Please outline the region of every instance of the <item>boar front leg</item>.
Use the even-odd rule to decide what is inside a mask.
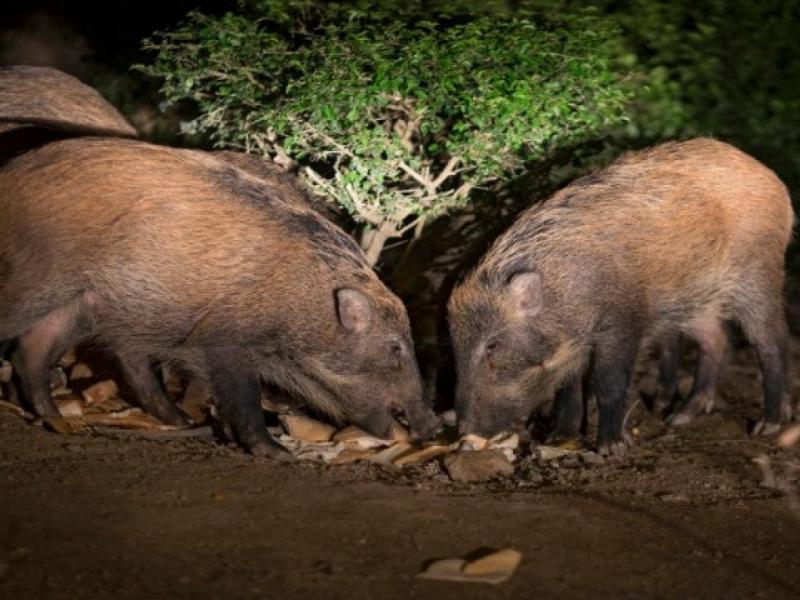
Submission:
[[[580,374],[575,375],[557,392],[553,407],[555,423],[554,430],[549,439],[551,441],[569,440],[578,438],[581,434],[585,419],[585,409],[588,390],[584,390],[584,377]]]
[[[599,416],[598,429],[598,452],[602,455],[622,455],[626,453],[629,440],[624,431],[624,416],[629,384],[635,364],[639,343],[639,336],[624,330],[620,330],[601,340],[596,347],[593,374],[594,389],[597,399]]]
[[[255,371],[240,363],[241,353],[234,348],[220,348],[206,351],[206,362],[217,408],[224,422],[230,426],[236,441],[256,456],[268,456],[273,458],[284,459],[290,456],[272,437],[266,429],[260,399],[260,380]]]

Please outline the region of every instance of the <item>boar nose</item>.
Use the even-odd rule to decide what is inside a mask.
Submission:
[[[412,437],[419,441],[429,439],[438,432],[443,423],[442,419],[430,411],[430,415],[422,422],[416,422],[408,421],[411,428]]]
[[[393,417],[390,411],[386,410],[379,410],[371,413],[365,418],[355,423],[372,435],[382,439],[388,439],[391,435],[391,428],[394,421]]]

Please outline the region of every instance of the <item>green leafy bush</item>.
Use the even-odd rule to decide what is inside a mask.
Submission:
[[[616,22],[623,31],[624,46],[617,55],[640,79],[627,135],[647,141],[702,135],[713,135],[733,143],[768,163],[797,191],[800,185],[800,0],[765,0],[757,3],[710,0],[700,3],[688,0],[625,0],[621,1],[595,0],[595,8]]]
[[[342,206],[362,225],[361,243],[373,265],[389,239],[419,233],[426,222],[468,202],[474,188],[487,188],[521,171],[527,161],[538,161],[556,148],[591,138],[623,123],[629,91],[610,66],[610,53],[621,45],[615,28],[593,14],[575,10],[570,14],[506,8],[504,2],[425,2],[379,2],[319,3],[301,0],[263,0],[241,3],[238,11],[214,18],[194,11],[176,30],[158,33],[144,45],[155,54],[153,63],[140,68],[161,79],[168,104],[190,99],[197,104],[197,117],[184,126],[187,133],[205,133],[217,146],[232,147],[301,163],[303,175],[314,190]]]

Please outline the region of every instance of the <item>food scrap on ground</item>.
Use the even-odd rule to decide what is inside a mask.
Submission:
[[[444,581],[463,582],[475,582],[493,584],[499,584],[509,579],[513,575],[521,560],[522,554],[513,549],[505,549],[490,553],[474,560],[459,558],[440,559],[430,563],[425,570],[416,576],[420,578]]]

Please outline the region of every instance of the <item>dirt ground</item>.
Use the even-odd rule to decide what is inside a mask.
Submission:
[[[328,467],[306,463],[284,464],[256,460],[229,446],[198,440],[155,441],[132,434],[84,433],[67,436],[51,433],[12,414],[0,411],[0,597],[5,598],[480,598],[580,598],[584,597],[713,598],[795,598],[800,596],[800,513],[793,506],[799,451],[778,449],[773,441],[749,438],[745,431],[760,409],[760,386],[752,352],[746,349],[731,352],[720,395],[724,406],[681,430],[671,431],[638,403],[628,418],[636,442],[628,458],[589,466],[573,457],[557,462],[520,461],[515,478],[478,485],[451,482],[435,464],[406,470],[362,464]],[[522,551],[522,564],[510,580],[497,586],[419,580],[415,576],[431,559],[464,556],[482,549],[508,547]],[[752,458],[768,457],[776,482],[770,482]],[[800,343],[793,341],[794,364],[800,364]],[[800,382],[791,378],[795,399]]]

